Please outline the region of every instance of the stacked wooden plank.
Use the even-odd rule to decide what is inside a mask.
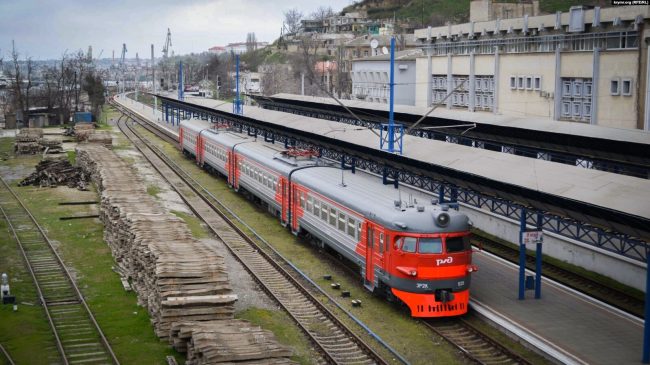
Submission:
[[[47,159],[39,162],[35,171],[19,183],[20,186],[32,185],[42,187],[55,187],[61,185],[66,185],[72,188],[76,188],[80,190],[86,190],[89,178],[85,172],[79,167],[72,166],[67,159]]]
[[[104,238],[110,247],[120,269],[129,279],[133,288],[138,294],[139,303],[147,308],[158,337],[168,337],[171,323],[177,321],[197,321],[233,318],[236,295],[232,295],[223,257],[205,244],[192,238],[191,232],[182,220],[166,211],[146,192],[145,185],[125,162],[111,151],[99,145],[89,144],[77,147],[77,162],[89,173],[101,192],[100,216],[105,226]]]
[[[39,153],[42,149],[41,144],[38,142],[42,139],[43,133],[42,128],[22,128],[16,136],[15,143],[15,152],[19,154],[34,154]]]
[[[222,364],[294,364],[289,358],[293,353],[290,348],[278,344],[273,333],[262,329],[243,320],[232,320],[201,322],[178,322],[171,327],[170,342],[177,351],[187,353],[187,365]]]
[[[78,142],[79,141],[85,141],[88,137],[90,135],[95,132],[95,127],[93,123],[77,123],[74,127],[74,134],[76,137]]]
[[[224,259],[204,242],[195,240],[184,222],[168,212],[146,192],[145,185],[129,166],[113,152],[100,145],[84,144],[77,148],[77,163],[89,174],[101,193],[100,217],[105,225],[104,239],[110,247],[118,265],[117,271],[126,277],[138,295],[139,304],[147,308],[157,335],[162,338],[168,338],[172,345],[180,351],[187,352],[188,359],[187,364],[294,364],[289,359],[292,351],[288,347],[278,344],[273,334],[247,322],[233,319],[235,297],[232,293]]]
[[[103,145],[108,148],[112,148],[112,137],[110,132],[108,131],[95,131],[95,132],[88,135],[86,140],[90,143],[94,143]]]

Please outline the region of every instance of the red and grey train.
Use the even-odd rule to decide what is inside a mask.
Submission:
[[[323,246],[328,246],[360,267],[364,286],[369,290],[386,294],[390,298],[398,298],[408,306],[413,317],[440,317],[461,315],[468,311],[470,274],[477,269],[472,263],[472,249],[469,243],[470,225],[467,215],[449,209],[444,205],[432,204],[430,196],[404,186],[398,190],[383,184],[380,177],[358,170],[354,173],[312,154],[259,140],[246,134],[216,129],[208,122],[200,120],[181,121],[179,132],[180,146],[184,153],[196,159],[197,163],[207,169],[225,175],[230,186],[237,190],[244,189],[267,204],[270,210],[278,215],[282,223],[289,226],[294,234],[305,234]]]

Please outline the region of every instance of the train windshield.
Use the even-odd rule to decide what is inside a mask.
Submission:
[[[442,253],[442,240],[439,238],[420,238],[419,241],[418,252],[425,254],[437,254]]]
[[[460,252],[471,249],[468,235],[460,237],[450,237],[446,238],[446,249],[448,253]]]

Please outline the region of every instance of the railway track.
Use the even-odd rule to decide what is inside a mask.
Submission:
[[[531,363],[491,338],[462,318],[450,318],[448,319],[437,319],[423,320],[422,323],[461,351],[467,357],[474,362],[487,365],[529,364]]]
[[[6,182],[0,177],[0,211],[7,222],[11,233],[17,243],[35,285],[39,301],[42,305],[53,334],[57,350],[46,355],[51,363],[60,364],[120,364],[71,275],[42,228]],[[46,354],[47,349],[43,349]]]
[[[388,364],[385,360],[343,323],[304,286],[278,263],[261,249],[223,212],[221,203],[179,166],[133,128],[126,123],[120,120],[117,125],[152,165],[170,184],[194,212],[224,243],[233,254],[252,275],[265,291],[280,304],[319,349],[324,358],[324,362],[339,364]],[[127,111],[127,118],[134,118]],[[126,112],[118,106],[119,111]]]
[[[576,290],[638,317],[644,318],[644,300],[640,299],[629,294],[583,276],[567,270],[547,262],[542,262],[542,269],[543,275],[571,288]],[[518,264],[519,260],[519,251],[516,249],[485,237],[472,234],[472,244],[480,247],[484,250],[509,261]],[[535,258],[531,255],[527,255],[527,267],[533,271],[535,268]]]

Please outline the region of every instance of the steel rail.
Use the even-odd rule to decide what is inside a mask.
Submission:
[[[142,141],[168,168],[172,169],[195,194],[201,199],[249,245],[283,276],[317,308],[340,329],[372,360],[381,364],[388,364],[372,348],[355,334],[349,327],[344,324],[325,306],[321,303],[299,282],[263,250],[246,234],[222,211],[209,199],[204,194],[205,188],[196,181],[160,151],[156,151],[155,147],[125,124],[128,129]],[[338,363],[336,354],[332,354],[325,344],[314,335],[306,326],[302,324],[300,319],[285,306],[278,296],[271,291],[240,254],[225,242],[229,249],[256,279],[265,291],[271,295],[289,314],[303,330],[321,350],[331,362]],[[201,216],[200,212],[193,208],[185,194],[172,183],[173,187],[199,217],[206,221],[205,217]],[[217,236],[223,236],[222,232],[208,224]],[[167,178],[152,160],[150,161],[163,177]],[[131,119],[140,118],[136,116]]]
[[[10,195],[29,218],[46,244],[71,287],[77,299],[87,315],[100,338],[101,345],[110,357],[112,363],[119,365],[120,363],[113,350],[86,302],[83,296],[62,259],[40,225],[35,218],[7,183],[0,177],[1,184]],[[50,307],[44,295],[31,262],[20,238],[6,210],[0,205],[0,209],[12,232],[12,234],[18,245],[37,290],[38,295],[46,314],[49,323],[55,337],[56,344],[65,365],[69,364],[69,360],[60,337],[59,332],[50,312]]]

